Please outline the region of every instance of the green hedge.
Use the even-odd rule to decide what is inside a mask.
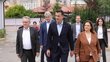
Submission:
[[[74,12],[72,13],[71,18],[71,22],[74,23],[75,21],[75,19],[76,15],[80,15],[82,20],[82,22],[83,22],[89,19],[90,20],[93,22],[95,22],[97,17],[98,17],[98,13],[93,10],[89,9],[82,9],[84,8],[78,9],[76,8]]]
[[[9,8],[5,13],[5,17],[8,18],[22,18],[24,16],[31,16],[29,17],[33,18],[37,17],[38,14],[34,13],[30,10],[26,10],[23,6],[19,5],[15,5],[15,6]]]
[[[5,29],[0,29],[0,38],[4,38],[5,36]]]

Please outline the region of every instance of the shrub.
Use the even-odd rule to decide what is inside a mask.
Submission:
[[[88,20],[92,20],[90,21],[95,22],[97,17],[98,17],[98,13],[93,10],[89,9],[81,9],[83,8],[79,9],[75,8],[77,9],[72,13],[71,18],[71,22],[73,22],[74,24],[76,15],[80,15],[83,23],[85,21]]]
[[[5,36],[5,29],[0,29],[0,38],[4,38]]]
[[[32,17],[30,18],[34,18],[38,16],[38,13],[35,13],[30,10],[27,10],[24,15],[27,16]]]
[[[26,10],[23,6],[19,5],[14,5],[16,6],[11,7],[6,11],[5,16],[7,18],[22,18],[24,16],[29,16],[33,18],[38,16],[37,15],[37,14],[34,13],[30,10]]]
[[[6,11],[5,16],[7,18],[19,18],[23,17],[25,12],[26,12],[26,9],[22,6],[18,5],[14,5],[16,6],[11,7]]]

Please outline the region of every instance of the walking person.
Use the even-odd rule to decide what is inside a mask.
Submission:
[[[21,60],[21,62],[35,62],[35,56],[39,56],[40,46],[39,47],[38,37],[38,33],[36,29],[32,27],[30,27],[30,17],[26,16],[24,16],[22,20],[23,26],[23,28],[20,28],[17,32],[16,45],[16,52],[18,56]]]
[[[71,27],[73,32],[73,38],[74,44],[76,41],[79,33],[83,31],[82,30],[83,24],[81,23],[81,19],[80,15],[77,15],[76,18],[76,22],[74,24],[73,23]],[[75,56],[75,62],[76,62],[76,54]]]
[[[83,31],[82,30],[83,24],[81,22],[81,18],[78,14],[76,17],[76,22],[73,24],[72,24],[71,28],[72,26],[73,36],[73,40],[76,41],[79,33]]]
[[[100,46],[97,36],[96,32],[93,30],[93,26],[91,21],[86,21],[83,26],[84,31],[79,34],[77,39],[75,47],[76,61],[79,62],[97,62],[99,59],[100,50]]]
[[[52,55],[52,62],[67,62],[68,57],[69,49],[71,49],[70,54],[72,57],[73,55],[74,45],[72,32],[71,27],[71,25],[63,20],[64,16],[64,13],[60,10],[58,11],[56,11],[55,14],[55,22],[51,23],[50,26],[48,33],[49,31],[48,35],[47,48],[47,54],[49,57],[51,53]]]
[[[83,24],[81,23],[81,19],[80,15],[77,15],[76,18],[76,22],[74,24],[73,23],[71,27],[73,32],[73,38],[74,44],[76,41],[79,33],[83,31],[82,30]],[[75,62],[76,62],[76,54],[75,56]]]
[[[49,32],[48,32],[50,24],[55,21],[52,19],[52,14],[48,11],[47,10],[44,14],[45,18],[45,22],[42,23],[40,27],[40,42],[42,50],[41,53],[41,62],[45,62],[44,59],[44,53],[46,55],[47,61],[48,62],[52,62],[52,60],[51,55],[49,58],[46,54],[46,49],[47,51],[46,47],[47,41],[47,36]]]
[[[99,41],[102,53],[103,61],[104,62],[106,62],[106,49],[108,46],[108,40],[107,29],[105,25],[104,19],[102,18],[98,18],[98,20],[96,22],[95,30],[97,33],[97,34]]]

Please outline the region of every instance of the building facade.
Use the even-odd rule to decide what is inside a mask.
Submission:
[[[34,9],[34,8],[43,6],[46,1],[49,1],[50,4],[53,5],[57,2],[58,2],[63,5],[70,6],[76,4],[80,5],[84,5],[87,4],[83,1],[85,0],[6,0],[11,4],[17,4],[22,5],[27,9]]]

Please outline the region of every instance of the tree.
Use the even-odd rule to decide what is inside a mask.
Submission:
[[[87,8],[95,10],[99,8],[98,3],[99,0],[83,0],[86,2],[87,6]]]
[[[110,0],[99,0],[100,8],[99,7],[100,10],[99,11],[101,15],[109,15],[110,17],[110,10],[109,12],[110,8],[110,3],[109,5]]]
[[[50,8],[49,3],[50,5],[50,0],[43,0],[44,3],[43,6],[45,9],[45,11],[49,10],[47,9]]]
[[[97,12],[102,15],[106,15],[104,14],[109,15],[110,15],[110,10],[109,12],[110,8],[110,3],[109,5],[110,0],[83,0],[86,2],[87,6],[87,8],[88,8]]]
[[[59,3],[56,3],[53,8],[53,14],[55,14],[55,12],[61,9],[61,7]]]

